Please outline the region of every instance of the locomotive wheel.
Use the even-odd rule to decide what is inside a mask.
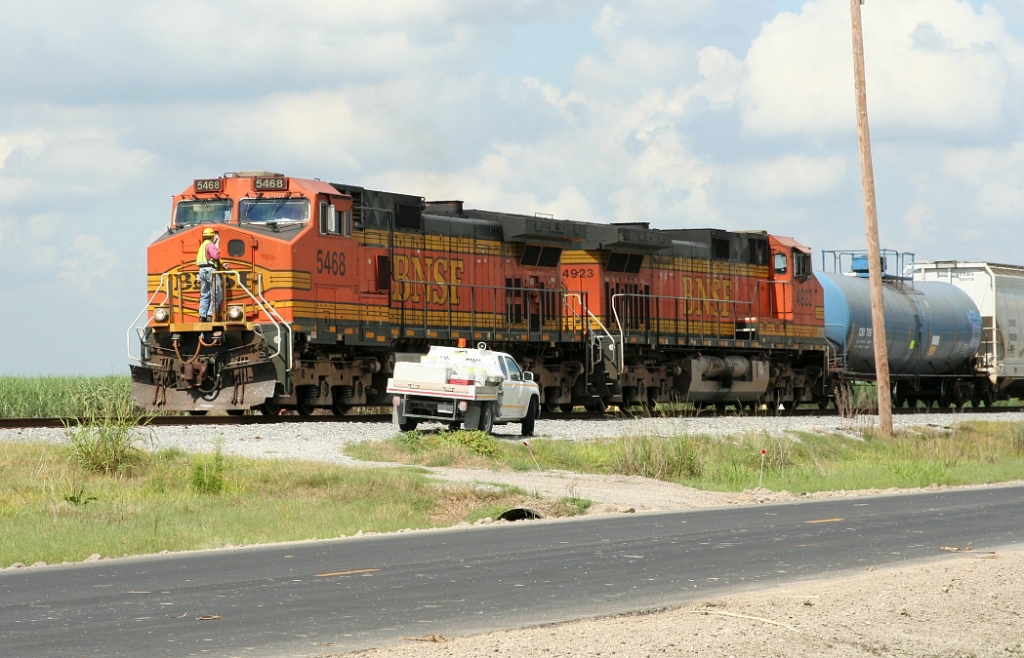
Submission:
[[[342,397],[336,394],[332,398],[332,404],[331,408],[334,415],[339,416],[345,415],[350,408],[350,406],[345,404]]]
[[[312,415],[315,407],[312,401],[313,396],[309,395],[310,389],[316,390],[317,387],[303,386],[297,388],[296,395],[296,410],[299,415],[306,416]]]
[[[493,430],[494,413],[493,406],[487,402],[481,410],[478,429],[489,434]]]
[[[522,419],[521,426],[521,436],[529,437],[534,435],[535,423],[538,409],[537,398],[531,397],[528,409],[526,416]]]

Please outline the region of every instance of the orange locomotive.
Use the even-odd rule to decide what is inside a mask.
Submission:
[[[644,223],[611,225],[466,209],[461,201],[425,202],[423,198],[264,172],[243,172],[197,181],[174,200],[171,227],[148,248],[149,294],[145,326],[134,329],[139,353],[132,368],[134,400],[145,409],[241,412],[252,407],[273,414],[286,407],[307,415],[320,406],[342,414],[352,405],[387,404],[386,383],[398,352],[425,352],[429,345],[482,341],[513,355],[524,369],[534,371],[547,411],[678,401],[720,405],[791,404],[828,401],[823,382],[827,360],[822,289],[811,273],[809,250],[790,239],[759,232],[734,232],[712,229],[657,230]],[[208,322],[200,321],[197,255],[204,228],[218,231],[223,268],[213,274],[222,291]]]

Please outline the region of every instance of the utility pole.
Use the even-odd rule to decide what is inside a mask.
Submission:
[[[855,82],[857,101],[857,111],[867,244],[868,248],[869,276],[878,405],[879,427],[884,436],[891,436],[893,431],[890,376],[887,352],[882,284],[882,271],[878,232],[875,190],[868,121],[861,5],[864,0],[851,0]]]

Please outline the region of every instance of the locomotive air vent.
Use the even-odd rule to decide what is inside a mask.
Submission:
[[[523,252],[520,260],[520,264],[526,266],[555,267],[559,265],[562,249],[559,247],[544,247],[537,245],[528,245],[524,246]]]
[[[606,271],[612,272],[639,273],[643,265],[644,259],[644,254],[630,254],[615,252],[609,254],[606,266]]]

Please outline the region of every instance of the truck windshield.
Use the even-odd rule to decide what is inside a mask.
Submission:
[[[310,214],[310,205],[308,200],[303,198],[264,198],[260,199],[244,199],[240,201],[239,213],[240,223],[256,223],[275,224],[308,222]]]
[[[231,219],[232,209],[232,201],[228,199],[212,199],[208,200],[200,200],[180,201],[175,209],[174,223],[176,227],[188,226],[197,224],[214,223],[226,223]]]

